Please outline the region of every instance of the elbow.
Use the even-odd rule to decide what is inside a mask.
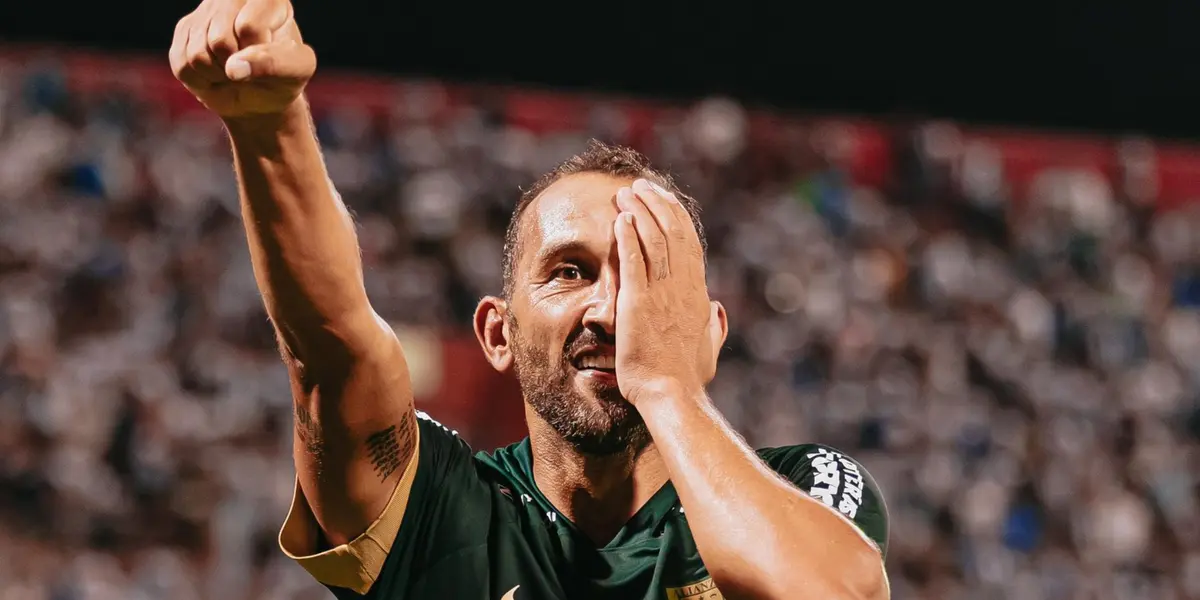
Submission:
[[[365,310],[338,320],[297,325],[293,322],[276,324],[279,345],[285,361],[310,378],[321,380],[342,378],[352,368],[365,362],[381,363],[389,365],[404,365],[403,353],[395,333],[388,324],[375,314],[369,307]]]
[[[774,600],[795,598],[798,590],[822,590],[813,596],[834,600],[888,600],[890,596],[890,587],[880,554],[872,548],[867,547],[851,556],[840,557],[835,563],[807,568],[796,568],[795,563],[782,569],[782,576],[775,578],[768,592],[756,597]],[[815,573],[813,567],[821,570]]]
[[[890,586],[881,557],[875,555],[871,564],[865,565],[855,573],[850,575],[851,579],[851,593],[849,597],[859,600],[890,600]]]
[[[891,593],[882,556],[874,547],[863,544],[856,544],[857,549],[838,561],[841,568],[830,570],[829,586],[833,594],[827,597],[849,600],[887,600]]]

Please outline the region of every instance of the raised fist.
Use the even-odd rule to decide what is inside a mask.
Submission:
[[[224,119],[281,113],[299,97],[317,67],[314,51],[303,42],[294,18],[292,4],[286,0],[204,0],[197,9],[178,22],[170,51],[170,63],[175,76],[208,108]]]

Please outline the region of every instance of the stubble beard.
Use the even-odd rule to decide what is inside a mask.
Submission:
[[[651,439],[642,417],[632,405],[622,397],[619,389],[615,386],[596,389],[595,398],[585,397],[574,384],[575,370],[571,363],[572,348],[596,342],[596,334],[587,330],[582,330],[571,336],[559,356],[548,359],[536,353],[537,344],[526,343],[514,321],[509,327],[513,335],[514,367],[524,399],[545,422],[565,441],[582,454],[593,456],[612,456],[624,453],[638,454],[648,446]]]

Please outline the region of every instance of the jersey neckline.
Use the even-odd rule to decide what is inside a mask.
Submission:
[[[576,524],[564,515],[542,493],[536,482],[533,469],[533,458],[530,439],[527,437],[510,449],[520,468],[522,476],[527,480],[526,485],[537,502],[555,515],[555,519],[561,521],[575,536],[592,544],[600,551],[615,549],[643,541],[648,537],[654,536],[661,528],[662,523],[678,503],[678,496],[672,482],[668,480],[631,516],[612,539],[602,546],[597,545],[578,528]]]

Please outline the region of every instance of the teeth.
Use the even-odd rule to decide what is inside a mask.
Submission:
[[[580,368],[585,369],[615,369],[615,356],[586,356],[580,358],[578,362]]]

